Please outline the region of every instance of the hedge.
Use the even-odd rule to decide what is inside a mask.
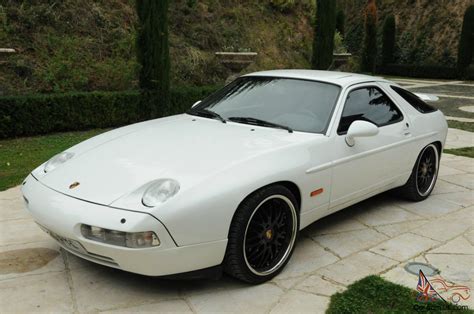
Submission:
[[[440,66],[429,66],[409,65],[389,64],[387,65],[383,65],[377,66],[376,73],[380,74],[411,77],[421,78],[444,79],[461,79],[474,80],[474,68],[471,67],[462,73],[457,69],[448,67]]]
[[[196,101],[205,97],[216,90],[217,86],[209,86],[205,87],[178,88],[171,91],[169,108],[156,107],[153,115],[145,113],[142,106],[142,95],[137,91],[113,92],[90,92],[17,96],[8,96],[0,97],[0,138],[7,138],[45,134],[54,132],[86,130],[93,128],[102,128],[115,127],[153,118],[181,113],[187,110]]]

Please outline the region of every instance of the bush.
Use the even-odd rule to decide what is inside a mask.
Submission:
[[[334,35],[334,53],[348,53],[346,45],[345,47],[344,39],[340,32],[338,31],[336,31]]]
[[[394,62],[395,39],[396,33],[396,27],[395,18],[392,14],[385,19],[383,28],[382,45],[382,64],[389,64]]]
[[[377,53],[377,27],[376,29],[377,21],[377,9],[375,0],[369,0],[369,1],[365,10],[365,29],[364,46],[362,56],[362,70],[373,73],[375,72],[376,59]]]
[[[343,36],[345,36],[345,14],[343,10],[341,9],[337,12],[336,19],[336,31],[337,31]]]
[[[438,66],[412,65],[402,64],[404,65],[396,64],[389,64],[385,65],[377,66],[376,73],[381,74],[399,76],[422,78],[445,79],[456,79],[463,78],[460,73],[456,68],[452,67]],[[474,69],[472,67],[465,71],[465,78],[470,80],[474,79]]]
[[[156,106],[156,110],[150,112],[144,109],[141,94],[137,91],[115,92],[103,92],[54,94],[0,97],[0,138],[5,138],[36,135],[64,131],[74,131],[99,128],[115,127],[153,118],[181,113],[190,108],[193,103],[215,91],[218,87],[210,86],[205,87],[181,88],[173,89],[170,96],[170,105],[166,107]]]
[[[158,1],[152,0],[136,0],[136,10],[138,19],[137,44],[137,58],[140,65],[139,80],[139,85],[141,89],[158,93],[160,97],[154,97],[154,105],[159,104],[162,106],[168,106],[170,99],[170,62],[169,43],[168,16],[169,0],[162,0]]]
[[[463,23],[460,39],[458,51],[458,69],[463,70],[470,65],[473,60],[474,52],[474,5],[469,6],[465,13]]]
[[[326,70],[331,66],[333,57],[334,41],[334,37],[336,25],[336,1],[330,0],[317,0],[316,17],[316,21],[314,33],[312,64],[312,69]]]
[[[349,52],[355,55],[360,55],[362,48],[363,44],[364,32],[364,28],[363,23],[360,19],[352,23],[348,23],[344,38]]]

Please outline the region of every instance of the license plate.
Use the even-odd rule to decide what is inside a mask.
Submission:
[[[84,254],[88,254],[88,253],[85,249],[80,242],[67,238],[61,236],[57,234],[42,226],[41,226],[43,230],[47,233],[53,238],[61,245],[68,249]]]

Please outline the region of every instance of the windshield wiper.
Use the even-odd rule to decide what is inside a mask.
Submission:
[[[192,109],[187,111],[187,113],[194,115],[208,117],[219,120],[223,123],[226,123],[226,121],[222,116],[217,113],[216,112],[205,109]]]
[[[293,131],[290,127],[259,119],[250,117],[229,117],[228,120],[239,123],[242,123],[254,125],[269,127],[277,128],[286,130],[290,133],[293,133]]]

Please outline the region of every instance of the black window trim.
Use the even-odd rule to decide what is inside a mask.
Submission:
[[[390,89],[399,97],[418,112],[423,114],[427,114],[438,111],[439,109],[427,103],[414,93],[401,86],[400,86],[393,84],[389,84]],[[396,90],[399,89],[405,92],[418,99],[431,110],[428,111],[424,111],[420,110],[417,106],[414,105],[403,96],[400,93],[400,92]]]
[[[360,86],[355,87],[348,90],[347,93],[346,97],[344,101],[340,117],[337,125],[336,130],[337,135],[341,136],[347,134],[347,131],[343,132],[339,132],[338,130],[341,123],[342,117],[347,100],[350,93],[357,90],[362,89],[370,88],[372,87],[377,89],[382,94],[389,99],[389,100],[395,107],[399,112],[401,116],[401,118],[395,121],[394,121],[380,125],[377,124],[373,122],[370,122],[374,124],[379,128],[387,126],[398,123],[403,122],[405,118],[403,112],[393,99],[385,92],[381,86],[372,84],[375,83],[373,82],[371,84]]]

